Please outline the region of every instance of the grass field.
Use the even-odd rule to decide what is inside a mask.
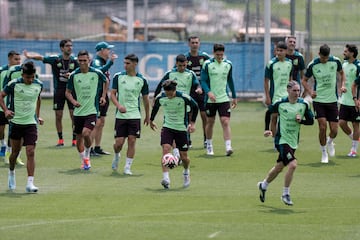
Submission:
[[[302,127],[300,147],[296,154],[299,162],[291,190],[294,206],[290,207],[283,204],[280,199],[283,182],[283,173],[269,186],[266,202],[262,204],[258,198],[257,182],[263,179],[268,171],[273,165],[277,156],[272,149],[272,141],[262,137],[264,108],[260,103],[240,103],[232,116],[233,147],[235,152],[231,157],[225,157],[221,130],[217,121],[215,132],[215,156],[207,157],[202,146],[202,134],[199,121],[197,125],[197,132],[192,135],[194,148],[190,151],[192,184],[187,190],[182,188],[182,168],[173,169],[170,174],[172,185],[170,190],[164,190],[160,184],[161,179],[159,133],[144,127],[137,145],[137,155],[132,168],[134,176],[124,176],[121,172],[116,173],[111,170],[112,156],[92,158],[92,169],[88,172],[81,171],[76,149],[69,146],[60,149],[54,148],[57,138],[55,132],[53,111],[51,109],[51,100],[43,100],[42,115],[46,122],[40,129],[36,155],[37,163],[35,183],[39,188],[38,194],[25,194],[26,174],[26,167],[16,168],[17,180],[17,190],[13,193],[7,191],[7,165],[0,163],[0,239],[133,239],[157,240],[162,239],[235,239],[317,240],[360,239],[360,193],[358,189],[360,177],[360,159],[345,157],[350,148],[350,141],[340,130],[336,143],[337,155],[326,165],[319,164],[321,155],[317,138],[317,125]],[[103,139],[103,148],[111,152],[113,140],[113,106],[109,112]],[[69,144],[71,139],[70,124],[66,123],[64,132],[65,144]],[[156,124],[161,125],[160,115]],[[68,114],[65,110],[65,116],[68,123]],[[122,170],[123,160],[120,165]]]

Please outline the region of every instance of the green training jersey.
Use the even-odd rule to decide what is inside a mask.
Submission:
[[[125,73],[127,72],[119,72],[114,75],[112,85],[112,89],[117,90],[117,99],[120,104],[126,108],[126,113],[121,113],[117,108],[116,111],[115,117],[119,119],[141,119],[140,104],[140,95],[145,96],[149,94],[149,89],[147,81],[141,74],[137,73],[136,76],[130,76]]]
[[[232,94],[232,98],[236,98],[236,93],[233,80],[232,73],[232,64],[230,60],[225,59],[219,63],[214,57],[205,61],[203,67],[201,71],[201,85],[206,96],[205,95],[207,103],[212,103],[208,98],[207,93],[211,92],[215,95],[216,99],[216,103],[221,103],[230,101],[228,94],[228,87]]]
[[[9,67],[8,65],[4,65],[0,67],[0,86],[1,90],[5,87],[6,83],[5,85],[5,80]],[[5,99],[4,97],[4,102],[7,103],[6,97]],[[3,112],[3,110],[4,109],[0,108],[0,112]]]
[[[282,98],[287,96],[288,95],[287,90],[287,85],[289,82],[292,71],[293,66],[291,61],[288,59],[286,57],[284,61],[279,61],[278,57],[273,57],[268,63],[265,69],[265,78],[270,80],[269,81],[270,86],[269,87],[271,102],[274,103]]]
[[[154,96],[157,96],[161,91],[163,82],[169,79],[174,80],[177,82],[177,87],[176,87],[178,91],[181,91],[189,95],[191,91],[192,88],[195,89],[200,86],[199,80],[197,78],[195,73],[191,70],[187,69],[186,68],[184,72],[178,72],[177,68],[176,67],[171,70],[165,73],[165,74],[158,85],[155,91]]]
[[[308,79],[309,78],[313,77],[315,81],[314,87],[314,91],[316,91],[317,96],[312,101],[323,103],[330,103],[337,102],[338,98],[337,89],[337,72],[340,72],[342,70],[342,66],[341,62],[338,57],[333,56],[329,56],[329,60],[325,63],[321,63],[319,57],[312,60],[308,65],[305,75]]]
[[[163,127],[164,127],[180,131],[187,131],[188,124],[189,122],[188,118],[189,116],[188,112],[191,111],[192,113],[192,117],[191,121],[195,122],[198,112],[198,108],[197,104],[189,95],[182,92],[176,91],[176,96],[172,98],[168,98],[164,92],[163,92],[156,97],[154,105],[151,114],[150,120],[153,121],[161,105],[163,108],[164,120]]]
[[[351,106],[355,106],[355,104],[353,98],[351,89],[353,83],[360,73],[360,61],[356,59],[355,58],[354,62],[350,63],[346,60],[343,64],[343,68],[346,78],[346,84],[345,86],[347,90],[345,93],[342,93],[340,98],[339,99],[339,103],[343,105]]]
[[[298,147],[300,127],[300,123],[295,120],[298,113],[301,117],[301,118],[306,120],[301,122],[307,125],[312,125],[314,121],[313,120],[314,117],[312,112],[309,107],[309,105],[303,98],[299,98],[296,103],[290,103],[287,97],[282,99],[269,106],[270,112],[279,114],[279,117],[277,131],[275,138],[275,144],[288,144],[291,148],[295,149]]]
[[[12,80],[5,86],[4,91],[8,96],[10,104],[9,109],[15,113],[13,118],[10,121],[10,122],[21,125],[37,124],[37,119],[36,112],[37,102],[43,87],[43,83],[39,79],[35,78],[31,84],[25,84],[23,78],[18,78],[13,80]]]
[[[74,116],[86,116],[94,114],[98,114],[100,98],[103,92],[103,83],[106,82],[106,78],[104,74],[99,70],[92,67],[89,67],[88,73],[82,73],[78,67],[70,76],[69,80],[67,84],[67,89],[74,93],[76,101],[80,103],[80,107],[75,107],[74,112]]]

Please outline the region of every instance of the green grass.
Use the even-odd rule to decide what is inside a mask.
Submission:
[[[17,179],[17,190],[13,193],[7,192],[7,166],[1,163],[0,174],[0,235],[2,240],[9,239],[155,239],[277,239],[310,240],[327,239],[359,239],[360,235],[359,205],[360,195],[358,188],[360,177],[360,163],[359,158],[352,159],[345,157],[350,147],[350,141],[340,130],[336,143],[337,156],[327,165],[321,165],[317,125],[302,127],[300,147],[296,153],[299,163],[291,189],[294,206],[290,207],[284,205],[280,200],[283,182],[283,173],[269,186],[265,204],[259,201],[256,183],[264,178],[267,172],[274,164],[277,154],[273,152],[271,140],[262,137],[264,108],[260,103],[240,103],[232,116],[233,147],[236,152],[230,157],[224,157],[224,144],[222,140],[222,132],[217,121],[215,132],[215,156],[207,158],[202,147],[201,122],[197,123],[197,132],[192,135],[194,148],[190,151],[192,184],[187,190],[182,188],[182,168],[173,169],[170,173],[172,183],[170,191],[163,190],[160,184],[161,179],[159,134],[144,126],[142,136],[137,143],[137,155],[132,168],[134,175],[130,176],[112,172],[111,167],[112,156],[92,158],[92,168],[90,172],[79,171],[80,163],[76,149],[68,146],[60,149],[53,147],[57,140],[54,123],[54,114],[51,108],[51,100],[43,100],[42,117],[46,120],[45,125],[40,127],[36,156],[37,162],[35,184],[40,188],[38,194],[25,194],[26,168],[21,166],[16,169]],[[114,109],[111,105],[103,137],[103,148],[111,152],[113,141]],[[65,144],[69,144],[71,137],[68,114],[65,110]],[[161,125],[161,117],[157,116],[157,125]],[[120,165],[121,170],[123,165],[123,160]]]

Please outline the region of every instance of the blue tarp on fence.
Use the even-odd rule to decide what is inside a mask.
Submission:
[[[157,84],[164,74],[167,71],[173,67],[175,63],[175,56],[188,51],[187,43],[140,42],[112,42],[111,44],[115,45],[114,52],[120,57],[115,62],[110,71],[112,75],[117,72],[123,71],[123,57],[130,53],[135,53],[139,58],[138,71],[144,75],[149,82],[150,90],[154,91]],[[225,55],[233,64],[233,75],[237,92],[253,92],[258,93],[263,91],[264,65],[264,49],[262,43],[225,43]],[[25,49],[30,52],[35,52],[42,55],[59,54],[59,41],[49,40],[40,41],[36,40],[0,40],[0,65],[7,64],[7,53],[11,50],[15,50],[21,52]],[[91,54],[95,54],[95,46],[97,42],[89,41],[75,41],[73,51],[75,56],[79,50],[87,49]],[[39,74],[51,74],[51,68],[40,62],[36,62],[39,69]],[[201,45],[201,50],[206,52],[211,55],[213,43],[207,43],[203,42]]]

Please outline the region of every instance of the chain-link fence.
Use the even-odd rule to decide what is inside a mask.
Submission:
[[[183,41],[188,34],[195,34],[200,36],[202,40],[211,42],[218,41],[228,42],[233,41],[262,41],[253,37],[258,33],[262,34],[264,14],[264,2],[269,0],[225,0],[221,1],[205,0],[171,0],[167,1],[155,0],[105,0],[101,1],[87,0],[80,1],[70,0],[0,0],[0,34],[3,39],[21,38],[26,39],[56,39],[69,38],[81,40],[94,40],[125,41],[129,38],[127,24],[129,13],[133,12],[134,40],[139,41],[145,40],[158,41]],[[301,49],[306,43],[309,29],[311,34],[312,54],[317,52],[318,47],[322,42],[330,43],[333,55],[341,55],[343,46],[348,42],[357,43],[358,39],[357,26],[360,16],[357,12],[360,7],[360,1],[348,0],[271,0],[271,26],[274,36],[282,37],[289,34],[291,29],[301,34],[298,42]]]

